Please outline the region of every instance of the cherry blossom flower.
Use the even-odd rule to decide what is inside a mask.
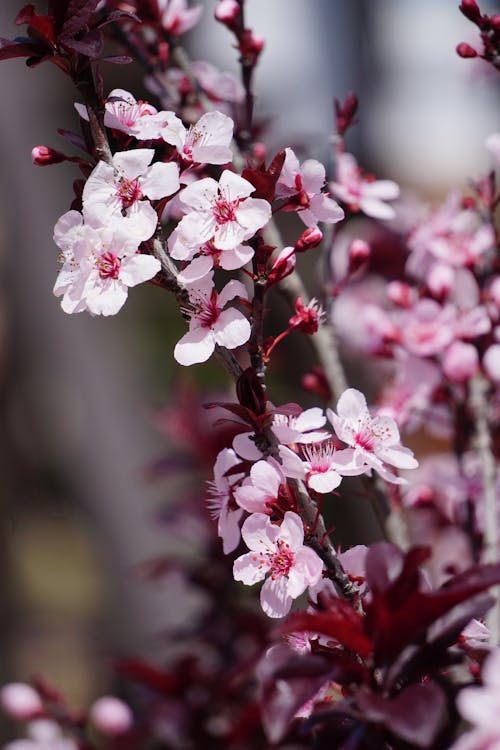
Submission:
[[[387,464],[400,469],[410,469],[417,468],[418,464],[411,450],[401,445],[399,432],[396,422],[389,417],[379,416],[371,417],[364,395],[359,391],[350,387],[340,397],[337,404],[337,413],[327,408],[327,415],[332,424],[337,436],[353,450],[352,463],[373,469],[379,473],[386,481],[398,484],[406,484],[406,480],[396,475],[388,469]]]
[[[212,100],[238,103],[244,100],[245,93],[244,88],[239,79],[230,73],[224,71],[220,71],[208,62],[204,61],[195,61],[191,63],[191,71],[195,77],[199,85]]]
[[[52,720],[46,719],[36,719],[29,723],[26,730],[27,738],[11,741],[4,746],[5,750],[77,750],[77,744],[70,738],[64,737],[58,724]]]
[[[102,223],[109,217],[125,222],[129,231],[142,241],[150,238],[156,229],[158,215],[147,199],[158,200],[174,193],[180,188],[178,168],[176,164],[158,162],[149,167],[155,153],[153,149],[135,149],[137,150],[116,153],[112,158],[112,165],[100,161],[88,178],[83,191],[83,209],[86,220]]]
[[[171,36],[179,36],[185,33],[193,27],[199,20],[203,12],[203,8],[200,4],[190,8],[185,0],[157,0],[158,8],[160,13],[162,26]]]
[[[313,227],[320,221],[326,223],[336,223],[344,218],[344,212],[337,203],[322,192],[325,182],[325,167],[319,162],[312,159],[306,161],[300,166],[298,159],[291,148],[287,148],[285,160],[277,185],[276,192],[277,197],[288,199],[284,210],[296,211],[306,226]]]
[[[240,539],[240,532],[239,523],[243,515],[243,510],[236,505],[234,494],[235,487],[245,475],[238,473],[227,476],[227,472],[238,464],[240,460],[232,449],[224,448],[218,455],[214,467],[214,479],[208,482],[208,496],[206,500],[206,504],[212,518],[218,521],[218,535],[222,538],[224,554],[229,554],[238,546]]]
[[[286,485],[286,479],[278,463],[272,457],[265,460],[260,460],[253,465],[250,471],[250,476],[244,481],[242,485],[235,490],[235,499],[239,506],[250,513],[254,513],[258,512],[270,515],[272,510],[272,504],[277,502],[279,498],[281,485]]]
[[[262,588],[260,598],[262,608],[268,616],[276,618],[285,616],[290,610],[293,599],[301,595],[308,586],[316,584],[321,577],[323,565],[321,560],[314,551],[303,545],[304,533],[302,521],[296,513],[287,510],[281,526],[274,525],[266,514],[258,513],[253,514],[247,518],[242,527],[242,537],[250,551],[235,560],[233,570],[235,580],[241,581],[246,585],[252,585],[262,580],[269,574]]]
[[[342,475],[358,475],[366,470],[353,461],[353,453],[349,450],[336,450],[334,444],[329,440],[317,445],[313,444],[302,446],[300,456],[290,449],[284,446],[278,447],[285,475],[293,478],[304,479],[309,488],[321,494],[332,492],[342,481]]]
[[[444,354],[442,360],[443,371],[448,379],[453,382],[465,382],[474,375],[478,368],[478,354],[474,345],[458,341],[454,341]]]
[[[179,274],[179,281],[187,285],[197,281],[205,276],[215,267],[220,267],[226,270],[234,270],[242,267],[251,260],[255,251],[248,245],[239,244],[235,247],[227,250],[217,249],[211,239],[198,246],[190,247],[183,242],[183,237],[176,228],[171,234],[168,241],[169,254],[174,259],[183,261],[192,260]]]
[[[119,736],[129,731],[133,723],[133,717],[129,706],[114,696],[108,695],[103,696],[93,703],[89,711],[89,717],[96,728],[103,734],[109,737]]]
[[[483,686],[476,685],[464,687],[458,694],[456,702],[460,714],[474,726],[473,730],[461,736],[453,746],[451,750],[497,750],[500,746],[500,730],[498,722],[498,717],[500,710],[500,648],[495,648],[489,654],[483,665],[482,672]]]
[[[271,428],[280,443],[286,445],[298,443],[310,443],[323,440],[329,437],[329,432],[320,429],[326,424],[326,418],[323,410],[318,407],[313,407],[295,415],[278,412],[274,414]]]
[[[188,245],[194,246],[212,239],[215,247],[222,250],[233,249],[243,241],[252,237],[258,229],[262,228],[271,219],[271,208],[268,202],[262,199],[253,199],[249,197],[255,189],[252,183],[225,169],[218,184],[213,178],[205,178],[186,187],[180,195],[180,199],[191,211],[183,218],[178,226],[178,230],[184,242]]]
[[[251,331],[250,323],[240,311],[234,308],[223,309],[230,300],[237,296],[243,299],[247,299],[247,293],[243,283],[232,279],[220,292],[216,292],[213,282],[213,273],[206,277],[195,287],[189,289],[191,309],[187,311],[190,316],[189,330],[176,345],[174,355],[176,361],[185,366],[206,361],[214,351],[216,344],[232,349],[244,344],[249,339]]]
[[[138,253],[138,242],[122,222],[116,224],[112,222],[107,226],[92,226],[84,222],[82,215],[76,211],[69,211],[57,221],[54,231],[54,240],[61,249],[60,259],[62,266],[53,290],[56,296],[62,296],[61,307],[67,313],[76,313],[87,310],[95,315],[109,315],[116,314],[126,301],[129,288],[150,279],[160,271],[161,265],[157,259],[150,256]]]
[[[486,351],[483,356],[482,364],[487,375],[493,383],[500,384],[500,344],[492,344]]]
[[[385,202],[399,198],[400,188],[394,181],[369,179],[363,176],[354,156],[348,153],[338,153],[337,158],[337,180],[330,183],[330,189],[333,195],[348,206],[351,211],[361,211],[370,217],[385,220],[393,219],[396,215],[395,210]]]
[[[489,149],[495,158],[498,164],[500,164],[500,132],[496,132],[488,136],[485,141],[486,148]]]
[[[442,352],[454,339],[453,327],[456,322],[456,312],[453,306],[449,305],[443,307],[433,299],[420,299],[412,309],[404,313],[400,323],[401,342],[409,352],[421,357],[430,356]]]
[[[43,711],[43,705],[40,697],[37,691],[30,685],[26,683],[8,683],[1,688],[0,693],[0,702],[4,710],[11,716],[19,720],[26,720],[32,718]]]
[[[290,329],[296,329],[306,334],[311,335],[316,333],[322,320],[326,316],[319,302],[313,297],[305,306],[300,295],[295,302],[295,314],[289,320],[288,325]]]
[[[136,135],[137,129],[140,125],[142,119],[157,114],[157,109],[147,102],[141,101],[137,101],[131,93],[125,90],[117,88],[112,90],[106,100],[104,118],[104,125],[112,129],[121,131],[129,135]],[[75,108],[80,116],[85,120],[89,120],[87,109],[83,104],[75,103]]]

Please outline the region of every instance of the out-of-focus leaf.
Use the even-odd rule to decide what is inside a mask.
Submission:
[[[67,9],[65,15],[65,19],[59,35],[61,41],[66,42],[66,40],[73,37],[87,25],[100,0],[70,0],[67,4]]]
[[[250,182],[256,188],[251,197],[264,199],[270,202],[274,199],[277,181],[281,173],[284,161],[286,156],[285,151],[280,151],[274,158],[266,170],[264,161],[256,168],[245,168],[242,172],[242,177]]]
[[[345,602],[339,599],[336,603],[331,605],[328,612],[316,613],[299,612],[288,617],[279,629],[280,633],[288,633],[304,631],[330,637],[346,648],[362,657],[368,657],[373,652],[373,644],[365,632],[362,618]]]

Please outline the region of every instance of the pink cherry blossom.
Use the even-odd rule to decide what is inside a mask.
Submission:
[[[349,450],[337,451],[331,441],[325,441],[319,444],[302,445],[300,455],[285,446],[280,446],[279,450],[285,475],[294,478],[304,479],[309,488],[321,494],[332,492],[342,482],[342,475],[359,475],[365,470],[353,461],[353,453]]]
[[[326,439],[330,434],[326,431],[320,429],[326,424],[326,417],[322,409],[318,407],[314,407],[305,410],[297,414],[288,414],[277,412],[274,414],[271,428],[280,443],[284,445],[288,445],[296,443],[311,443]]]
[[[393,219],[396,215],[395,210],[385,202],[398,198],[400,192],[399,187],[395,182],[388,180],[380,180],[368,179],[363,176],[354,156],[348,153],[338,153],[337,158],[337,179],[329,185],[333,195],[348,206],[351,211],[361,211],[368,216],[384,220]]]
[[[177,229],[170,235],[168,242],[169,253],[172,258],[183,261],[192,261],[179,273],[179,282],[186,284],[190,284],[204,277],[215,267],[220,267],[226,270],[235,270],[244,266],[251,260],[255,251],[248,245],[239,244],[235,247],[227,250],[217,249],[211,239],[200,245],[189,247],[183,242],[183,238]]]
[[[200,86],[213,101],[219,101],[239,103],[244,99],[245,93],[244,88],[239,79],[230,73],[224,71],[220,71],[211,64],[205,61],[194,61],[191,65],[191,70],[197,81]]]
[[[232,279],[220,292],[216,292],[211,273],[195,287],[189,289],[191,309],[187,311],[190,316],[189,330],[176,345],[174,355],[176,361],[185,366],[206,361],[212,354],[217,344],[229,349],[233,349],[246,343],[250,337],[251,329],[249,321],[240,311],[232,307],[224,309],[227,303],[236,296],[247,299],[247,293],[243,283]]]
[[[443,370],[447,378],[453,382],[465,382],[474,375],[478,368],[478,354],[476,349],[472,344],[468,344],[460,341],[456,341],[451,344],[442,357],[442,364]]]
[[[24,739],[15,740],[4,745],[4,750],[77,750],[77,745],[72,738],[64,737],[59,726],[55,721],[47,719],[37,719],[28,723],[26,730],[27,737]]]
[[[158,218],[155,210],[147,199],[157,200],[173,194],[180,188],[179,171],[176,164],[157,162],[150,166],[155,153],[153,149],[137,149],[117,153],[113,156],[111,165],[100,161],[88,178],[83,191],[83,209],[86,221],[103,223],[110,217],[126,223],[129,231],[142,241],[150,238],[156,229]]]
[[[121,222],[116,224],[111,221],[108,226],[91,226],[85,223],[81,214],[76,211],[69,211],[60,218],[54,229],[54,240],[61,249],[60,259],[62,266],[53,290],[56,296],[62,296],[61,307],[67,313],[76,313],[86,310],[95,315],[109,315],[116,314],[126,301],[129,288],[150,279],[160,271],[161,265],[157,259],[150,256],[138,253],[138,241]]]
[[[352,388],[346,390],[340,397],[337,404],[337,413],[330,409],[327,410],[327,415],[332,424],[337,436],[353,450],[352,463],[376,470],[386,481],[404,485],[407,481],[399,477],[387,468],[388,465],[401,469],[412,469],[419,466],[411,450],[401,445],[399,432],[396,422],[389,417],[370,415],[364,395],[358,390]]]
[[[131,728],[133,721],[132,713],[128,705],[116,697],[107,695],[109,696],[103,696],[93,703],[89,712],[89,717],[96,728],[105,735],[111,737],[119,736],[125,733]]]
[[[214,479],[208,482],[208,496],[206,500],[206,504],[212,517],[218,521],[218,535],[222,538],[224,554],[229,554],[238,546],[240,539],[240,532],[239,523],[243,515],[243,510],[236,505],[234,494],[235,486],[240,482],[244,475],[240,473],[227,475],[228,471],[240,463],[240,460],[232,449],[224,448],[218,455],[214,467]]]
[[[490,150],[499,165],[500,163],[500,131],[495,133],[491,134],[486,138],[485,143],[486,148]]]
[[[500,344],[492,344],[486,351],[483,356],[482,364],[486,374],[490,378],[493,383],[500,384]]]
[[[38,693],[31,685],[24,683],[10,683],[3,686],[0,691],[0,702],[4,710],[11,716],[19,720],[26,720],[31,718],[43,711],[43,705],[40,697]]]
[[[293,599],[301,595],[309,585],[315,585],[322,575],[323,562],[314,551],[303,545],[304,533],[302,521],[296,513],[287,510],[281,526],[274,525],[266,514],[258,513],[253,514],[247,518],[242,527],[242,537],[250,551],[235,560],[233,570],[235,580],[241,581],[246,585],[253,585],[268,576],[262,588],[260,597],[262,608],[268,616],[276,618],[285,616],[290,610]]]
[[[162,26],[171,36],[180,36],[192,28],[199,20],[203,12],[203,8],[200,4],[190,8],[185,0],[157,0],[158,8],[160,12]]]
[[[325,184],[325,167],[319,162],[312,159],[305,161],[301,166],[295,154],[291,148],[287,148],[285,160],[277,185],[276,193],[277,197],[289,199],[285,205],[285,210],[296,211],[306,226],[313,227],[320,221],[326,223],[336,223],[344,218],[344,212],[337,203],[326,195],[322,190]]]
[[[261,512],[270,515],[272,510],[272,504],[277,502],[279,498],[281,486],[286,484],[286,480],[282,471],[278,463],[272,458],[255,462],[250,471],[250,475],[243,483],[240,487],[235,490],[235,497],[236,501],[240,507],[251,513]]]
[[[112,129],[121,131],[129,135],[136,135],[136,130],[140,125],[142,119],[157,114],[157,109],[147,102],[141,101],[137,101],[134,96],[125,90],[116,88],[111,91],[105,103],[104,125]],[[88,114],[87,109],[83,104],[76,103],[75,108],[79,114],[83,119],[88,121]]]
[[[180,195],[180,199],[190,210],[177,227],[184,244],[195,246],[212,239],[215,247],[222,250],[233,249],[243,241],[250,238],[271,219],[271,208],[268,202],[262,199],[253,199],[249,197],[255,189],[251,183],[230,171],[224,170],[218,184],[213,178],[205,178],[185,188]]]
[[[405,312],[401,318],[400,325],[401,342],[409,352],[421,357],[430,356],[442,352],[450,344],[454,337],[453,328],[456,322],[456,312],[453,306],[449,305],[443,307],[433,299],[420,299],[412,309]]]
[[[494,737],[500,747],[500,730],[498,722],[498,717],[500,710],[500,648],[495,648],[489,654],[483,665],[482,674],[483,686],[467,686],[459,692],[456,703],[460,714],[473,725],[475,729]]]

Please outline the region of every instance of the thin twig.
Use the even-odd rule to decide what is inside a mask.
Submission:
[[[487,563],[496,563],[499,559],[499,530],[495,486],[497,469],[492,451],[491,436],[489,431],[487,394],[489,390],[489,383],[483,376],[478,374],[470,380],[469,397],[469,404],[474,418],[475,428],[475,445],[480,459],[483,490],[484,518],[483,561]],[[492,592],[495,602],[489,613],[487,620],[491,636],[491,641],[494,645],[498,644],[500,636],[500,591],[497,586]]]

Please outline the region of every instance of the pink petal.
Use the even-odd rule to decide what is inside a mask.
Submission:
[[[260,600],[263,611],[270,617],[275,618],[284,617],[290,610],[292,603],[292,598],[288,591],[288,582],[286,576],[279,576],[274,579],[270,577],[266,580],[261,590]]]
[[[215,342],[212,330],[200,327],[187,332],[179,341],[176,345],[174,351],[174,357],[178,363],[187,366],[206,361],[213,353],[215,346]]]
[[[164,197],[169,196],[176,192],[180,188],[179,175],[179,169],[177,165],[173,163],[161,163],[157,162],[149,169],[141,182],[141,188],[143,193],[152,200],[158,200]]]
[[[244,317],[242,313],[234,308],[228,308],[221,313],[213,328],[215,340],[217,343],[229,349],[233,349],[244,344],[249,340],[251,333],[251,327],[249,321]]]
[[[134,150],[118,152],[113,156],[113,164],[128,180],[133,180],[146,171],[155,154],[154,149],[134,149]]]
[[[246,553],[236,559],[233,565],[233,575],[235,580],[243,582],[246,585],[252,585],[264,579],[267,572],[266,568],[264,566],[260,567],[259,562],[254,553],[250,552],[251,553]]]
[[[129,287],[145,282],[154,277],[161,269],[161,263],[154,257],[147,255],[136,254],[134,256],[124,259],[121,266],[119,276],[120,280]]]

